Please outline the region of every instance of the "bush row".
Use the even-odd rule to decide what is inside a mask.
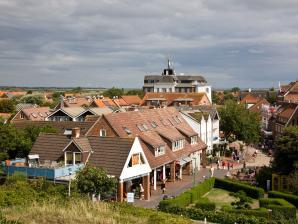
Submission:
[[[190,204],[194,203],[213,188],[215,180],[215,178],[209,178],[202,183],[191,189],[183,193],[177,197],[173,199],[169,199],[161,201],[159,205],[159,206],[162,210],[164,207],[174,206],[185,207],[189,205]]]
[[[228,191],[235,192],[239,191],[241,190],[245,192],[247,196],[251,197],[256,199],[261,198],[264,196],[264,190],[261,188],[254,187],[249,185],[225,179],[220,179],[216,178],[215,181],[214,187],[224,189]]]
[[[205,211],[201,209],[195,208],[182,208],[177,206],[167,207],[164,211],[170,213],[184,216],[194,220],[203,220],[206,218],[208,222],[211,222],[225,224],[235,224],[233,223],[242,224],[262,224],[267,223],[267,219],[262,217],[248,216],[246,215],[230,213],[218,211]]]
[[[281,217],[291,219],[296,219],[296,207],[290,203],[285,200],[281,198],[264,198],[259,200],[260,203],[260,207],[262,207],[273,210],[272,211],[272,215],[273,219],[280,219]]]
[[[208,198],[201,198],[195,203],[195,207],[200,209],[210,211],[214,211],[216,207],[216,204],[214,202],[210,202]]]
[[[229,207],[226,207],[222,208],[223,211],[229,213],[241,214],[250,216],[254,216],[259,217],[268,218],[268,210],[266,208],[254,209],[234,209],[230,207],[228,208]]]
[[[269,191],[268,193],[268,197],[271,198],[282,198],[294,205],[297,209],[298,207],[298,196],[292,194],[282,193],[284,192],[273,191]]]

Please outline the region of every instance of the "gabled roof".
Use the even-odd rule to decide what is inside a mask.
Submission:
[[[250,93],[248,93],[241,101],[241,103],[252,104],[256,104],[261,98],[254,95]]]
[[[190,145],[186,140],[184,149],[173,152],[167,143],[165,139],[172,142],[181,139],[186,139],[185,135],[178,130],[179,126],[185,132],[189,133],[194,132],[192,129],[176,109],[172,107],[166,108],[150,109],[120,113],[114,113],[105,115],[100,119],[105,119],[119,137],[127,138],[132,138],[139,136],[142,141],[141,143],[147,158],[152,169],[153,168],[168,163],[179,158],[179,156],[183,155],[187,156],[192,152],[198,151],[203,149],[207,146],[199,139],[197,145]],[[161,145],[165,145],[166,153],[162,156],[155,157],[153,153],[156,147]]]
[[[249,108],[250,111],[258,113],[261,113],[262,107],[262,105],[270,105],[270,103],[265,99],[260,99],[258,102]]]
[[[69,116],[69,117],[74,118],[78,116],[79,116],[86,111],[86,109],[82,107],[63,107],[65,108],[60,108],[53,112],[49,115],[46,117],[50,117],[57,113],[59,111],[63,112],[64,113]]]
[[[16,110],[18,111],[24,109],[36,107],[40,107],[38,105],[34,104],[22,103],[18,103],[16,106]]]
[[[66,131],[64,130],[70,130],[76,127],[80,128],[81,135],[84,135],[92,126],[95,122],[95,120],[91,121],[79,122],[67,121],[33,121],[35,122],[29,121],[15,121],[13,124],[13,126],[19,129],[24,129],[32,126],[37,127],[50,126],[56,129],[58,134],[62,134]]]
[[[28,119],[34,121],[43,121],[48,116],[50,112],[50,108],[48,107],[31,107],[33,108],[28,108],[21,110],[27,118]]]
[[[199,105],[206,104],[210,104],[210,102],[208,99],[208,98],[205,93],[164,93],[148,92],[150,93],[146,93],[141,103],[141,105],[145,105],[146,103],[146,101],[151,101],[157,99],[164,99],[167,101],[167,105],[169,106],[173,104],[173,102],[178,100],[179,101],[183,100],[184,101],[191,101],[192,105]],[[209,102],[202,102],[204,96],[206,96],[205,99]]]
[[[141,99],[138,95],[124,95],[120,97],[129,105],[138,105],[140,104],[142,100]]]
[[[69,97],[71,98],[67,98],[63,100],[64,106],[65,107],[78,107],[89,106],[92,100],[91,98],[83,97]]]

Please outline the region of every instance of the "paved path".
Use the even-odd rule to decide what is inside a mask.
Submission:
[[[194,183],[194,178],[193,176],[183,175],[183,180],[174,182],[167,182],[166,185],[166,195],[171,196],[176,196],[193,187]],[[136,199],[134,205],[137,206],[147,208],[156,208],[161,200],[163,200],[164,194],[163,196],[160,186],[160,182],[157,186],[157,190],[155,192],[152,188],[151,195],[151,197],[149,201]],[[197,184],[201,182],[206,178],[210,177],[210,172],[208,168],[204,169],[202,168],[197,174],[195,178],[195,184]],[[219,177],[220,178],[224,177],[227,173],[227,170],[219,170],[215,169],[214,174],[215,177]]]

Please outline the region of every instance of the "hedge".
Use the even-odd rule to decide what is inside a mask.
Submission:
[[[267,219],[262,217],[249,216],[240,214],[236,214],[218,211],[205,211],[201,209],[195,208],[184,208],[176,206],[171,206],[173,207],[169,207],[162,211],[170,213],[184,216],[194,220],[203,220],[206,218],[208,222],[218,223],[223,224],[235,224],[233,223],[242,224],[262,224],[267,223]]]
[[[269,191],[268,193],[268,197],[271,198],[282,198],[294,205],[297,209],[298,207],[298,196],[291,194],[275,191]]]
[[[226,208],[222,208],[222,209],[224,212],[240,214],[251,216],[261,217],[266,218],[268,218],[268,210],[266,208],[252,209],[240,209]]]
[[[224,189],[231,192],[236,192],[241,190],[245,192],[247,196],[251,197],[256,199],[261,198],[264,196],[264,190],[261,188],[255,187],[245,184],[229,180],[225,179],[221,179],[215,178],[215,182],[214,187]]]
[[[195,207],[200,209],[210,211],[214,211],[216,207],[216,204],[214,202],[210,202],[208,198],[201,198],[195,203]]]
[[[275,219],[280,219],[281,217],[291,219],[296,219],[296,207],[290,203],[285,200],[281,198],[264,198],[259,200],[260,204],[260,207],[264,207],[272,210],[272,217]]]
[[[215,178],[209,178],[202,183],[187,191],[186,191],[180,195],[175,198],[171,199],[167,199],[160,202],[159,205],[160,208],[171,206],[175,206],[184,207],[188,206],[190,204],[194,203],[213,188],[215,180]]]

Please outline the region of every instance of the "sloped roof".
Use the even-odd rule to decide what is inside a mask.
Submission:
[[[113,112],[113,110],[107,107],[103,108],[101,108],[91,107],[93,108],[89,108],[89,110],[97,115],[108,114]]]
[[[124,95],[120,97],[129,105],[138,105],[140,104],[142,100],[141,99],[138,95]]]
[[[63,100],[64,106],[65,107],[76,107],[89,106],[91,102],[91,98],[81,97],[70,97],[72,98],[67,98]]]
[[[16,110],[18,111],[24,109],[35,107],[40,107],[38,105],[34,104],[20,103],[19,102],[16,106]]]
[[[29,108],[26,108],[21,110],[29,120],[34,121],[43,121],[48,116],[50,112],[50,108],[48,107],[33,107]]]
[[[141,105],[145,105],[146,101],[151,100],[155,99],[153,98],[160,99],[166,99],[167,103],[168,106],[172,105],[173,102],[178,99],[179,100],[183,99],[189,101],[191,98],[192,100],[192,105],[199,105],[204,104],[204,102],[202,102],[203,97],[207,95],[204,93],[164,93],[148,92],[150,93],[146,93],[141,103]],[[209,101],[205,103],[211,104],[210,103],[207,96],[206,98]]]
[[[84,135],[92,126],[95,122],[95,120],[91,121],[80,122],[66,121],[33,121],[35,122],[29,121],[15,121],[13,124],[13,126],[19,129],[25,129],[25,128],[33,126],[38,127],[42,127],[47,125],[52,127],[56,129],[57,131],[57,133],[62,134],[66,131],[64,130],[71,130],[72,128],[79,127],[81,132],[81,135]]]
[[[174,152],[172,150],[165,141],[165,139],[169,139],[170,141],[174,141],[187,138],[177,129],[180,127],[186,132],[193,132],[192,128],[187,123],[176,109],[172,107],[167,108],[151,109],[136,111],[131,111],[123,113],[116,113],[104,115],[102,119],[106,119],[107,121],[119,137],[128,137],[132,138],[138,135],[143,141],[143,148],[147,158],[149,159],[149,163],[152,168],[161,165],[168,163],[180,157],[178,156],[204,149],[207,146],[199,139],[197,145],[191,145],[185,140],[185,148]],[[154,156],[153,151],[154,147],[164,145],[166,146],[166,152],[164,156],[159,156],[163,159]],[[128,129],[129,133],[125,130]]]
[[[261,98],[254,95],[250,93],[248,93],[241,101],[241,103],[252,104],[256,104]]]
[[[265,99],[260,99],[258,102],[249,108],[250,111],[258,113],[261,113],[262,105],[270,105],[270,103]]]

